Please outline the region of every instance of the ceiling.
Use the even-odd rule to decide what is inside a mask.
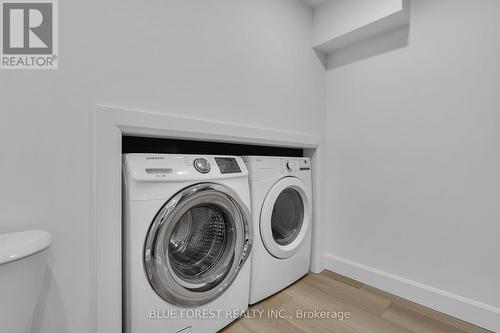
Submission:
[[[329,0],[302,0],[305,2],[312,7],[313,7],[313,8],[318,6],[327,1]]]

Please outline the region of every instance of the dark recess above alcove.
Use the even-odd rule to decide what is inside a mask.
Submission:
[[[131,136],[122,136],[122,153],[161,153],[184,154],[228,155],[234,155],[238,156],[247,155],[273,156],[303,157],[303,149],[241,144],[219,142],[184,140],[174,139]]]

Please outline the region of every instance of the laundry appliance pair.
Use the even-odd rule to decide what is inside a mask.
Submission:
[[[210,333],[218,331],[244,312],[249,306],[281,290],[308,272],[311,241],[311,169],[309,159],[276,157],[151,154],[127,154],[123,156],[124,192],[123,249],[123,315],[124,333],[157,333],[161,332],[184,333]]]

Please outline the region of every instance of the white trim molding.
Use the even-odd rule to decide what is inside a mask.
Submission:
[[[496,307],[471,299],[440,289],[399,276],[340,257],[334,255],[329,253],[324,253],[324,268],[385,291],[407,299],[414,302],[463,320],[496,332],[500,330],[500,308]]]
[[[312,169],[315,173],[315,165],[321,165],[319,147],[322,141],[319,136],[212,121],[168,115],[163,113],[147,112],[116,107],[99,105],[95,109],[92,116],[92,136],[91,177],[92,181],[91,202],[92,221],[90,227],[92,250],[90,268],[93,277],[92,284],[91,309],[93,331],[97,333],[122,333],[122,322],[121,211],[121,171],[122,135],[130,135],[238,143],[283,147],[304,148],[307,155],[313,159]],[[321,271],[321,241],[312,248],[318,258],[313,258],[311,270]],[[322,239],[322,225],[317,220],[313,220],[313,239]],[[319,180],[313,180],[313,187],[318,184]],[[315,196],[319,194],[318,190],[314,192]],[[313,209],[319,209],[319,205]]]

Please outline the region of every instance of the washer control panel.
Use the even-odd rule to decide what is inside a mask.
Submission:
[[[247,177],[248,171],[242,159],[236,156],[186,155],[188,154],[125,154],[123,158],[124,174],[127,175],[128,179],[140,182],[159,181],[185,181],[189,180],[196,181],[208,181],[216,179],[239,177]]]
[[[209,172],[210,170],[210,163],[207,159],[203,158],[197,158],[193,161],[193,165],[197,171],[204,174]]]
[[[220,170],[221,174],[241,173],[242,172],[240,167],[236,159],[231,157],[215,157],[215,160]]]

